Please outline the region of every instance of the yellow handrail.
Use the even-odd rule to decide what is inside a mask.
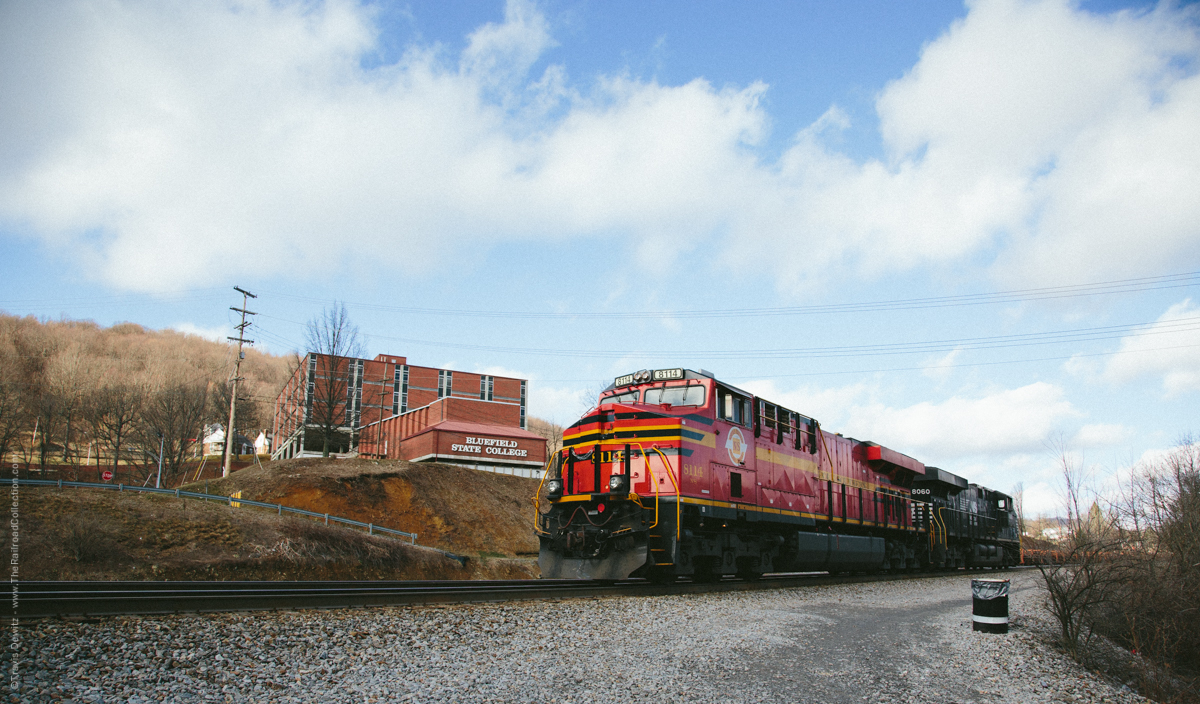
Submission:
[[[554,460],[554,455],[548,459],[543,475],[536,493],[532,499],[535,509],[534,522],[535,534],[540,535],[549,535],[549,533],[541,530],[539,525],[540,509],[540,495],[545,482],[551,467]]]
[[[680,539],[681,515],[681,510],[682,498],[680,488],[673,475],[670,464],[665,454],[657,447],[651,448],[656,451],[663,460],[668,477],[672,482],[676,495],[676,500],[677,514],[675,539],[677,543]]]
[[[672,472],[670,463],[665,454],[657,446],[650,449],[659,455],[663,462],[666,473],[671,482],[676,494],[676,526],[675,541],[679,540],[681,524],[681,491]],[[538,521],[540,514],[540,498],[541,492],[553,462],[553,457],[547,463],[536,494],[532,499],[535,509],[534,521],[535,535],[548,535],[549,533],[541,530]],[[657,483],[654,479],[652,470],[647,459],[646,464],[647,477],[654,489],[655,495],[655,513],[654,522],[646,530],[654,529],[659,523],[659,512],[660,494]],[[637,446],[644,459],[650,456],[640,443],[630,443]],[[641,505],[640,497],[631,490],[630,495],[634,501]],[[600,443],[594,446],[593,451],[600,451]]]
[[[936,512],[939,521],[941,525],[942,537],[942,543],[943,547],[948,546],[948,529],[942,512],[946,510],[946,507],[939,507]]]
[[[653,474],[650,468],[650,465],[647,459],[647,454],[641,444],[635,442],[630,445],[636,445],[641,453],[644,460],[649,480],[655,491],[655,516],[654,523],[647,528],[647,531],[656,527],[659,521],[659,491],[657,487],[657,483],[653,480]],[[630,487],[632,491],[632,478],[630,478]]]

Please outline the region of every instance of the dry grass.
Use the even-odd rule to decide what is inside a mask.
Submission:
[[[347,528],[328,526],[303,517],[278,516],[267,511],[162,496],[39,487],[21,490],[21,525],[25,539],[20,577],[26,580],[221,580],[248,579],[310,580],[327,579],[465,579],[533,577],[536,569],[530,561],[470,560],[465,567],[440,553]]]
[[[225,495],[241,490],[243,497],[342,516],[420,535],[419,543],[471,556],[492,555],[515,557],[535,554],[539,548],[532,529],[532,496],[537,488],[537,480],[490,473],[450,465],[412,464],[405,461],[296,459],[247,468],[219,481],[209,482],[208,491]],[[203,482],[189,488],[204,491]]]

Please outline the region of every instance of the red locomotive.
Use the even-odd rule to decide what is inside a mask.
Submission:
[[[670,582],[681,576],[704,582],[732,573],[752,580],[766,572],[907,570],[954,567],[1007,567],[1020,559],[1012,499],[877,444],[828,433],[815,420],[717,380],[709,373],[676,368],[641,371],[617,378],[600,396],[598,406],[564,432],[563,448],[550,462],[536,498],[541,572],[544,578],[624,579],[632,576]]]

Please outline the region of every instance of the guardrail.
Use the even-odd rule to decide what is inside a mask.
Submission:
[[[418,535],[349,519],[287,506],[233,497],[196,492],[184,491],[180,489],[169,489],[120,484],[111,484],[57,480],[15,479],[19,485],[83,488],[114,490],[119,492],[130,491],[167,495],[182,498],[223,501],[232,507],[247,505],[276,510],[280,516],[285,512],[324,520],[326,525],[332,522],[364,529],[371,535],[383,534],[408,538],[415,546]]]

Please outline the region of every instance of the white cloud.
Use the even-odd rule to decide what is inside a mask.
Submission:
[[[1200,48],[1194,10],[1176,10],[1165,4],[1151,12],[1098,16],[1078,9],[1065,0],[982,0],[970,3],[968,15],[927,46],[910,73],[887,86],[876,103],[888,159],[858,163],[827,147],[821,134],[845,121],[836,111],[804,132],[782,160],[780,177],[751,208],[760,247],[737,249],[745,266],[759,266],[768,247],[784,281],[802,285],[809,271],[847,265],[878,272],[960,261],[973,254],[996,251],[995,276],[1007,282],[1034,283],[1123,278],[1138,272],[1176,271],[1200,261],[1196,224],[1200,221],[1200,140],[1195,139],[1195,115],[1200,113],[1200,80],[1195,67]],[[778,251],[782,221],[792,222],[792,251],[811,265],[802,271]]]
[[[1161,376],[1163,390],[1169,396],[1200,390],[1200,309],[1189,298],[1169,308],[1155,323],[1134,336],[1122,338],[1119,353],[1113,356],[1104,368],[1103,378],[1114,383],[1123,383],[1147,376]]]
[[[485,86],[512,89],[519,85],[543,51],[554,45],[545,19],[530,0],[511,0],[506,7],[505,20],[502,24],[488,23],[471,34],[461,61],[462,73],[479,79]]]
[[[1039,481],[1024,488],[1024,513],[1027,519],[1042,517],[1051,517],[1065,515],[1065,509],[1062,504],[1059,490],[1049,482]]]
[[[1037,382],[1020,388],[1004,390],[976,398],[953,397],[939,403],[925,402],[902,408],[892,408],[878,402],[855,407],[851,412],[847,430],[855,437],[872,440],[935,463],[945,458],[1038,451],[1063,423],[1081,414],[1064,397],[1062,388],[1043,382]]]
[[[881,390],[873,384],[860,382],[843,387],[827,388],[803,387],[789,391],[779,389],[773,380],[747,382],[742,387],[772,401],[818,419],[826,430],[876,442],[931,463],[989,455],[989,462],[1027,453],[1043,453],[1048,440],[1082,414],[1066,399],[1062,388],[1045,382],[1038,382],[1014,389],[1004,389],[981,395],[957,395],[938,402],[928,401],[896,408],[880,400]],[[1102,437],[1104,430],[1115,433],[1118,426],[1088,426],[1088,430],[1080,432],[1090,438]]]
[[[1079,429],[1070,443],[1071,447],[1079,447],[1085,449],[1089,449],[1116,445],[1126,440],[1131,434],[1131,429],[1119,424],[1088,424]]]
[[[741,388],[796,412],[817,419],[829,432],[843,432],[852,409],[870,401],[879,390],[876,386],[867,382],[858,382],[841,387],[823,388],[811,386],[803,386],[790,390],[780,389],[774,380],[755,380],[737,384]]]
[[[1122,276],[1199,262],[1200,142],[1193,137],[1200,103],[1195,12],[1166,6],[1145,14],[1091,15],[1064,1],[980,0],[941,37],[928,44],[911,72],[884,89],[877,104],[888,159],[859,163],[827,147],[822,133],[845,127],[846,116],[835,108],[801,135],[777,164],[755,155],[771,121],[761,105],[765,84],[718,89],[699,79],[677,86],[602,75],[585,94],[572,87],[565,66],[533,70],[554,44],[546,19],[528,0],[510,0],[503,22],[480,26],[457,58],[415,45],[394,65],[363,68],[380,44],[371,9],[350,0],[174,4],[77,0],[58,4],[7,3],[0,16],[0,219],[6,230],[38,237],[119,287],[159,291],[188,286],[220,274],[325,271],[351,250],[341,245],[355,237],[381,244],[378,265],[419,269],[448,260],[447,250],[529,239],[627,235],[646,251],[679,253],[714,238],[728,243],[729,260],[756,269],[773,260],[782,286],[798,287],[851,268],[871,272],[964,260],[997,247],[997,277],[1027,280]]]
[[[172,329],[185,334],[198,336],[212,341],[225,343],[230,333],[229,327],[204,328],[189,322],[184,322],[171,326]]]
[[[924,376],[937,379],[944,379],[951,374],[962,352],[962,348],[956,348],[945,355],[931,362],[922,372]]]
[[[587,389],[556,386],[530,382],[529,414],[562,425],[568,425],[579,419],[583,413],[595,404],[596,399]]]

